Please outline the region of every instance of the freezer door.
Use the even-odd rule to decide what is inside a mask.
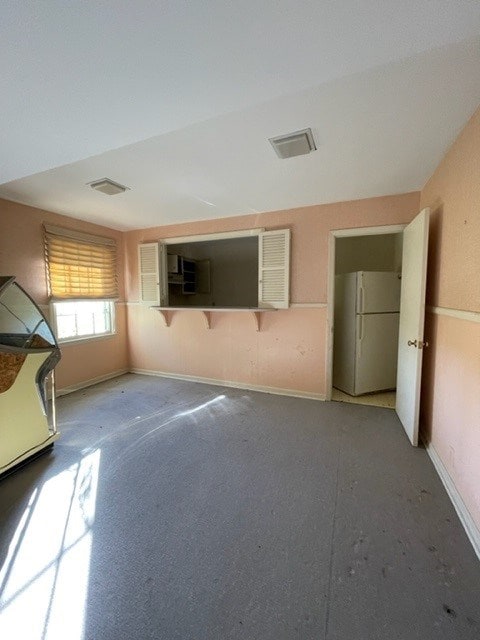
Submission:
[[[400,307],[400,296],[401,282],[400,275],[394,272],[359,271],[357,275],[357,313],[381,313],[398,312]]]
[[[385,314],[375,314],[357,315],[357,329],[355,375],[355,395],[382,390],[394,389],[396,385],[397,357],[398,341],[399,313],[387,313]]]

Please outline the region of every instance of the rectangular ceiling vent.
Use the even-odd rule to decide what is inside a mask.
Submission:
[[[277,154],[279,158],[283,159],[307,154],[317,149],[316,148],[311,129],[309,128],[298,131],[288,134],[271,138],[269,140]]]
[[[102,178],[104,179],[94,181],[88,184],[94,189],[108,195],[115,195],[120,193],[124,193],[125,191],[129,190],[128,187],[122,185],[113,181],[113,180],[106,178]]]

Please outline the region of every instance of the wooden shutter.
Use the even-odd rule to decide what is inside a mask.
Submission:
[[[76,299],[118,299],[117,268],[117,258],[116,243],[114,239],[92,235],[74,230],[52,225],[44,225],[45,256],[50,297],[55,300]]]
[[[289,308],[289,282],[290,260],[290,229],[263,232],[259,234],[258,306],[265,308]]]
[[[160,305],[160,284],[159,261],[159,246],[157,242],[151,243],[139,244],[138,249],[139,277],[139,292],[140,302],[151,305]]]

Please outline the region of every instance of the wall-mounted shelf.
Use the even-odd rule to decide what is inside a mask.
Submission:
[[[241,308],[199,307],[188,307],[184,306],[180,307],[170,307],[152,306],[151,308],[159,312],[163,319],[165,327],[170,327],[172,317],[175,312],[182,311],[196,311],[202,313],[205,321],[206,328],[211,329],[211,313],[228,312],[246,312],[251,314],[255,323],[256,331],[261,331],[261,317],[264,312],[278,311],[277,309],[259,308]]]

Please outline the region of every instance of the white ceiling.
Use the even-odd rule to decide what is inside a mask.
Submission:
[[[467,0],[397,0],[322,2],[315,0],[244,0],[240,3],[210,0],[163,2],[121,0],[17,2],[3,0],[0,27],[0,145],[0,196],[117,228],[126,229],[403,192],[420,188],[480,101],[480,3]],[[267,138],[311,126],[319,149],[309,156],[278,160]],[[95,192],[86,183],[105,176],[129,186],[132,190],[114,197]]]

